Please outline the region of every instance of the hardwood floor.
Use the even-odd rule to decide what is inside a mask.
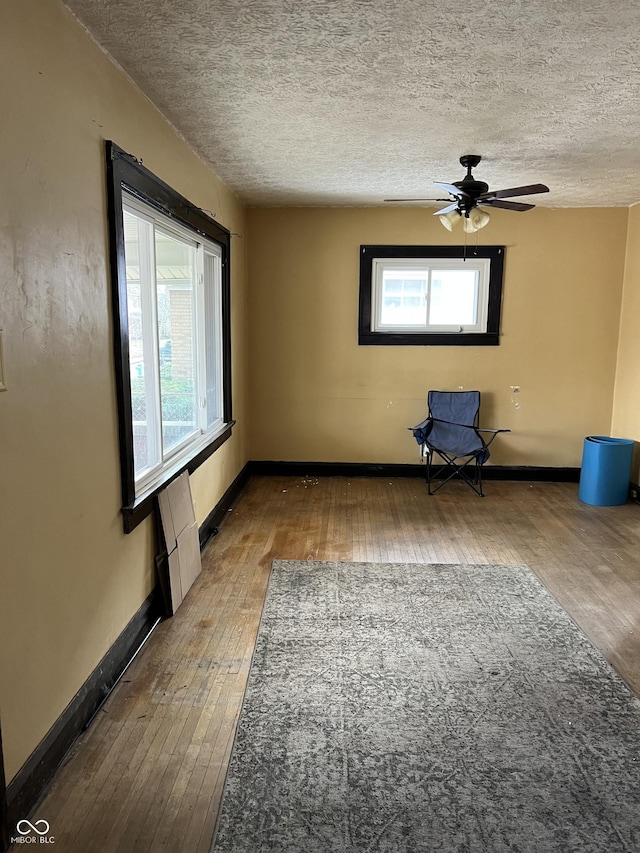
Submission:
[[[203,554],[203,572],[176,616],[160,624],[70,756],[36,814],[49,821],[59,853],[174,851],[178,853],[208,853],[272,559],[528,564],[630,685],[640,696],[640,506],[592,507],[579,503],[575,484],[489,482],[482,500],[460,483],[453,483],[431,498],[422,480],[371,478],[294,478],[254,477]]]

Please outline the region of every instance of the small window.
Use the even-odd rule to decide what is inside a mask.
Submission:
[[[231,431],[228,232],[144,169],[139,163],[112,144],[108,149],[110,170],[110,201],[114,308],[124,516],[126,530],[130,530],[152,510],[155,493],[182,470],[193,470],[230,436]]]
[[[359,344],[432,345],[497,344],[498,340],[504,251],[503,247],[476,247],[466,258],[464,247],[361,246]]]

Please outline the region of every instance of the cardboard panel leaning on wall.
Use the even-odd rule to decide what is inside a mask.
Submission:
[[[127,537],[122,532],[116,412],[109,294],[104,139],[111,138],[142,159],[149,168],[197,205],[216,212],[221,223],[233,231],[244,232],[244,212],[238,202],[86,33],[59,0],[4,0],[0,7],[3,48],[0,54],[0,98],[7,121],[2,132],[3,168],[0,172],[0,280],[3,284],[4,367],[7,390],[0,393],[0,447],[4,502],[0,517],[2,549],[0,564],[0,700],[7,781],[12,779],[155,585],[153,529],[150,518]],[[232,244],[232,329],[236,427],[231,439],[193,475],[197,522],[201,523],[247,460],[243,429],[245,398],[244,242]]]
[[[168,613],[174,614],[182,602],[201,571],[201,558],[198,535],[188,471],[185,471],[158,494],[158,502],[164,540],[164,551],[159,569],[159,580],[167,601]]]
[[[258,209],[248,212],[251,234],[250,275],[250,397],[252,404],[250,455],[253,459],[387,463],[417,463],[417,446],[405,428],[423,419],[427,389],[480,389],[483,395],[482,420],[485,425],[514,431],[495,446],[490,462],[503,465],[579,466],[584,435],[610,429],[626,230],[626,209],[537,209],[522,214],[494,210],[489,226],[477,235],[479,242],[506,246],[501,339],[498,347],[357,347],[359,245],[459,245],[463,235],[446,231],[428,209]],[[475,237],[469,239],[469,251],[473,251]]]

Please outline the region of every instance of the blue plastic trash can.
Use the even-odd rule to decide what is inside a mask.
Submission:
[[[578,498],[582,501],[595,506],[614,506],[626,503],[628,496],[634,443],[632,440],[602,436],[587,436],[584,441]]]

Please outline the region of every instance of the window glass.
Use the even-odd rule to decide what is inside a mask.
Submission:
[[[185,232],[166,222],[164,217],[138,200],[128,199],[123,208],[129,336],[129,352],[134,468],[137,491],[142,491],[159,478],[168,464],[222,421],[223,416],[220,251],[212,244],[195,241]]]
[[[426,319],[426,304],[427,281],[423,273],[385,269],[383,273],[382,286],[382,302],[380,316],[380,324],[384,326],[408,325],[424,326]]]
[[[163,453],[166,457],[171,450],[196,431],[196,372],[195,307],[195,248],[172,236],[157,231],[155,238],[158,341]]]
[[[211,427],[216,423],[221,422],[223,418],[222,336],[218,331],[214,334],[210,332],[206,339],[206,398],[207,426]],[[211,282],[211,286],[205,289],[204,298],[204,315],[205,325],[209,330],[219,330],[221,326],[221,319],[222,315],[219,257],[206,250],[204,256],[204,273],[205,281]]]
[[[479,273],[477,269],[457,270],[450,269],[444,270],[433,269],[431,273],[431,289],[429,303],[429,323],[435,325],[475,325],[477,321],[477,296]]]
[[[445,266],[432,259],[424,259],[418,262],[405,259],[396,264],[382,259],[374,261],[371,286],[375,292],[374,305],[375,309],[371,323],[372,331],[434,331],[447,330],[453,333],[486,332],[486,311],[482,310],[482,300],[488,298],[489,262],[484,259],[469,263],[451,261]]]

